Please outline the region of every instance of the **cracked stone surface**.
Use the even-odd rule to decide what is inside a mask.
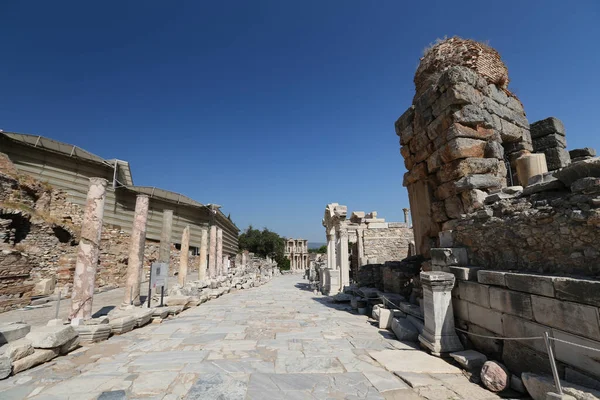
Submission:
[[[187,311],[159,325],[150,325],[79,350],[0,382],[0,398],[5,399],[184,399],[411,399],[498,399],[496,395],[469,381],[457,368],[416,348],[414,344],[399,342],[389,332],[372,325],[367,317],[354,314],[348,305],[330,303],[327,297],[313,294],[297,275],[285,275],[257,288],[231,293]]]

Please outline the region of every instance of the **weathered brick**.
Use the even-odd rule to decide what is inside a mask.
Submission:
[[[489,290],[490,307],[508,314],[515,315],[528,319],[533,319],[533,314],[530,295],[525,293],[503,289],[495,287],[490,287]]]
[[[486,270],[481,270],[477,272],[477,279],[479,283],[491,285],[498,286],[506,287],[506,282],[505,278],[506,272],[502,271]]]
[[[483,307],[490,308],[489,292],[489,286],[473,282],[461,281],[459,284],[459,291],[458,291],[460,299],[465,300]]]
[[[501,335],[504,335],[503,320],[503,314],[497,311],[482,307],[478,305],[469,302],[468,307],[469,321],[486,329]]]
[[[600,307],[600,281],[581,279],[558,277],[554,279],[554,285],[556,296],[556,298]]]
[[[556,277],[529,274],[511,273],[506,273],[505,277],[506,281],[506,286],[510,289],[550,297],[554,297],[554,287],[553,283]]]
[[[516,338],[543,337],[544,332],[550,332],[552,328],[538,324],[532,321],[514,316],[505,314],[503,320],[505,337]],[[518,342],[544,353],[547,352],[544,340],[536,339],[538,340],[523,340]]]
[[[550,298],[540,296],[532,295],[532,303],[534,318],[539,323],[570,332],[595,340],[600,340],[600,327],[598,313],[598,308],[586,305]]]

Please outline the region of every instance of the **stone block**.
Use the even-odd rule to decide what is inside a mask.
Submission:
[[[519,375],[524,372],[535,371],[542,373],[551,374],[551,368],[547,354],[541,353],[530,347],[525,346],[523,342],[511,341],[509,340],[504,343],[502,358],[503,362],[509,369],[512,373]],[[559,373],[561,373],[560,364],[558,364],[559,369]]]
[[[498,339],[492,339],[485,337],[471,335],[467,335],[468,339],[474,346],[478,350],[495,359],[502,359],[502,355],[504,342]],[[498,335],[478,325],[469,322],[467,325],[468,331],[477,335],[493,337]]]
[[[504,149],[500,143],[496,141],[489,141],[486,145],[484,154],[485,158],[492,158],[500,160],[504,160]]]
[[[111,334],[111,328],[109,324],[101,324],[97,325],[82,325],[74,327],[74,328],[78,333],[81,343],[93,343],[105,340],[107,340]]]
[[[585,148],[575,149],[570,150],[569,153],[571,159],[582,157],[595,157],[596,155],[596,150],[592,148],[586,147]]]
[[[432,248],[430,251],[431,260],[432,264],[442,266],[449,266],[453,265],[462,266],[468,266],[468,256],[466,248]]]
[[[503,162],[499,162],[497,159],[479,158],[467,158],[454,161],[448,164],[443,165],[437,173],[437,177],[441,184],[442,183],[457,180],[463,177],[476,174],[483,174],[492,175],[496,177],[501,177],[506,175],[506,169]]]
[[[557,170],[566,166],[570,164],[570,159],[569,154],[567,150],[563,148],[558,147],[556,148],[550,148],[543,151],[546,157],[546,161],[548,170],[551,171]]]
[[[549,276],[529,274],[511,273],[505,273],[506,286],[510,289],[549,297],[554,297],[555,292],[554,289],[554,283],[555,277]]]
[[[468,303],[469,321],[474,324],[478,325],[492,332],[496,333],[500,335],[504,335],[503,320],[503,314],[497,311],[482,307],[476,304]]]
[[[504,331],[507,337],[519,338],[532,337],[543,337],[544,333],[548,332],[552,329],[529,320],[510,315],[504,315],[503,319]],[[542,353],[546,353],[547,351],[544,340],[537,339],[539,340],[524,340],[519,342],[524,345],[532,348]]]
[[[565,136],[565,129],[562,121],[554,117],[550,117],[545,119],[534,122],[530,125],[531,138],[537,138],[548,135],[553,134],[557,134]]]
[[[578,371],[572,368],[566,367],[565,370],[565,380],[568,382],[596,390],[600,390],[600,381]]]
[[[549,178],[545,179],[542,181],[534,183],[530,183],[524,188],[523,193],[524,196],[528,196],[537,193],[549,191],[560,191],[565,189],[565,185],[560,181],[554,178],[550,174]]]
[[[478,189],[474,189],[465,191],[460,194],[462,201],[464,212],[465,214],[469,214],[474,212],[484,207],[486,198],[488,197],[488,193]]]
[[[440,248],[444,248],[453,247],[454,245],[454,238],[453,231],[451,230],[445,230],[440,232],[439,231],[438,237],[439,235]]]
[[[59,354],[62,355],[68,354],[70,352],[80,347],[80,340],[79,336],[75,336],[75,337],[68,341],[59,348]]]
[[[473,282],[461,281],[458,285],[458,290],[459,298],[486,308],[490,308],[489,291],[489,286]]]
[[[440,148],[440,158],[444,164],[455,160],[473,157],[480,158],[484,158],[485,147],[487,142],[482,140],[458,137],[447,142],[445,145]]]
[[[77,332],[69,325],[64,325],[62,326],[49,326],[35,327],[31,332],[27,334],[26,338],[31,341],[34,348],[39,349],[44,349],[57,348],[61,346],[77,336]]]
[[[463,368],[467,370],[479,370],[487,360],[487,357],[483,354],[474,350],[465,350],[458,352],[450,353],[450,357],[451,357]]]
[[[539,375],[529,372],[525,372],[520,375],[523,383],[533,400],[546,400],[547,393],[554,393],[556,390],[553,378],[551,375]],[[573,384],[561,380],[561,384],[564,394],[571,396],[578,400],[589,400],[595,398],[600,398],[600,392]]]
[[[595,340],[600,340],[600,326],[598,314],[598,308],[586,305],[556,299],[533,295],[532,300],[533,313],[536,321],[542,324],[580,335]]]
[[[391,327],[392,321],[394,314],[394,310],[389,309],[381,308],[379,314],[379,321],[378,319],[380,329],[388,329]]]
[[[393,318],[391,328],[395,335],[398,340],[403,341],[417,342],[419,333],[413,324],[405,318]]]
[[[494,287],[489,287],[489,299],[491,308],[492,308],[505,313],[522,317],[528,319],[533,319],[533,314],[530,295],[525,293]]]
[[[37,295],[44,296],[49,295],[53,293],[55,288],[55,282],[56,282],[55,278],[45,278],[47,279],[42,279],[35,284],[33,291],[33,295]]]
[[[481,382],[485,388],[495,393],[504,391],[510,386],[510,373],[505,366],[495,361],[486,361],[482,367],[480,376]]]
[[[454,296],[452,300],[453,308],[453,312],[455,317],[461,320],[465,321],[469,321],[468,308],[468,302],[462,300],[455,297]]]
[[[423,320],[423,314],[419,306],[405,302],[403,302],[399,304],[400,311],[404,312],[410,316],[411,315],[420,319]]]
[[[587,178],[582,178],[573,182],[570,188],[573,193],[592,194],[600,194],[600,178],[594,177],[585,177]]]
[[[457,196],[452,196],[444,199],[444,204],[447,216],[451,219],[455,219],[460,218],[461,214],[465,213],[462,202],[461,197]]]
[[[477,281],[482,284],[497,286],[506,287],[506,282],[505,278],[506,272],[502,271],[486,270],[478,270],[477,273]]]
[[[0,348],[0,354],[3,354],[9,357],[11,361],[15,361],[23,358],[34,353],[34,349],[30,340],[23,338],[11,342],[1,347]]]
[[[130,331],[134,329],[136,325],[136,318],[132,316],[123,316],[110,320],[109,325],[111,329],[111,334],[122,334]],[[176,307],[184,307],[182,306],[173,306]]]
[[[478,189],[485,190],[500,190],[505,184],[505,179],[496,177],[492,175],[486,175],[477,174],[475,175],[471,175],[461,178],[454,182],[448,182],[441,185],[435,190],[435,197],[442,200],[468,190]]]
[[[31,330],[31,326],[25,323],[21,322],[10,322],[0,324],[0,345],[14,341],[22,338],[26,336]]]
[[[562,135],[554,133],[548,135],[533,139],[533,148],[535,152],[543,151],[549,148],[559,147],[562,148],[566,148],[567,144],[566,141],[566,137]]]
[[[412,315],[407,315],[406,320],[412,324],[415,328],[419,334],[422,334],[424,329],[424,324],[423,320]]]
[[[189,296],[166,296],[165,298],[164,296],[164,301],[167,306],[178,306],[180,305],[185,306],[191,301],[191,297]]]
[[[454,274],[457,280],[466,281],[477,281],[477,272],[482,269],[479,267],[469,267],[449,266],[449,272]]]
[[[589,177],[600,177],[600,157],[596,157],[570,164],[561,170],[554,173],[554,177],[561,181],[565,186],[569,187],[576,181],[582,178]]]
[[[13,374],[16,374],[20,372],[49,361],[58,356],[59,354],[59,348],[54,348],[52,349],[36,349],[34,353],[21,359],[14,362],[13,365]]]
[[[382,222],[378,223],[369,223],[367,229],[387,229],[388,227],[388,223]]]
[[[600,307],[600,281],[561,277],[555,277],[554,284],[556,298]]]
[[[12,363],[10,358],[7,354],[3,353],[0,353],[0,380],[7,378],[10,375],[12,371]]]
[[[586,349],[558,341],[553,341],[554,347],[554,352],[556,359],[590,374],[600,379],[600,342],[591,340],[575,335],[570,334],[559,330],[553,329],[551,335],[555,338],[573,343],[595,349],[596,351]]]

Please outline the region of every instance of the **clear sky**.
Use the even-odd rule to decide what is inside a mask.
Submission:
[[[509,69],[511,88],[524,103],[530,122],[553,115],[565,121],[568,147],[600,146],[598,118],[600,114],[600,1],[427,1],[375,0],[105,1],[4,1],[0,1],[1,32],[0,37],[0,129],[37,134],[74,144],[103,157],[130,161],[135,184],[177,191],[204,203],[219,203],[239,227],[267,227],[285,236],[305,238],[316,243],[325,241],[321,219],[327,202],[346,204],[350,211],[376,211],[389,221],[402,221],[402,207],[408,207],[407,192],[402,186],[404,168],[393,123],[410,104],[414,91],[412,79],[423,49],[437,38],[456,35],[488,42],[500,52]]]

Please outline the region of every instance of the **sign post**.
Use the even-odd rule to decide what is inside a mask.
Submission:
[[[152,288],[157,289],[159,286],[161,289],[161,300],[160,307],[164,306],[163,305],[164,290],[167,285],[169,263],[154,263],[151,265],[150,278],[149,289],[148,306],[150,309],[150,303]]]

